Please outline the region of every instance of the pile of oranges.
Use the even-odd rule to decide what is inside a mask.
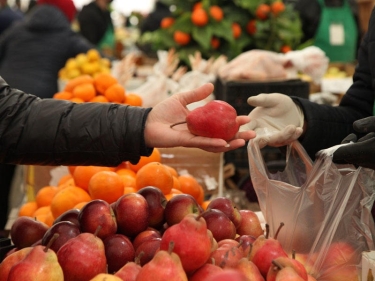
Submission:
[[[72,79],[67,82],[63,90],[54,94],[53,98],[57,99],[68,100],[76,103],[91,102],[114,103],[125,104],[135,106],[142,106],[142,98],[138,95],[134,93],[126,93],[125,89],[118,81],[115,77],[108,73],[100,73],[94,76],[84,74]]]
[[[69,173],[60,178],[57,186],[45,186],[38,190],[35,197],[35,201],[27,202],[20,207],[18,215],[33,217],[51,226],[56,218],[68,210],[76,208],[80,209],[88,202],[95,199],[101,199],[106,201],[111,204],[124,194],[136,192],[140,189],[147,186],[153,186],[159,188],[168,200],[174,196],[181,193],[189,194],[194,197],[201,206],[205,209],[209,201],[205,201],[204,195],[204,190],[195,177],[188,174],[181,175],[173,167],[161,163],[161,153],[156,147],[150,157],[141,157],[141,159],[136,165],[125,161],[116,167],[86,166],[68,166]]]

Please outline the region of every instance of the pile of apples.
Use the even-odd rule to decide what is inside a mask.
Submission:
[[[187,194],[178,194],[168,201],[158,188],[147,186],[134,193],[125,194],[112,204],[102,200],[92,200],[80,210],[74,209],[67,211],[57,218],[51,227],[29,217],[19,217],[12,226],[10,234],[14,247],[0,264],[0,281],[28,280],[59,281],[120,280],[135,281],[151,280],[192,281],[219,281],[223,280],[242,281],[274,281],[291,280],[312,281],[317,279],[308,274],[306,265],[292,255],[286,253],[277,239],[278,230],[273,238],[268,237],[268,226],[264,231],[256,213],[250,210],[238,210],[230,199],[223,197],[213,199],[204,211],[193,197]],[[330,263],[336,263],[343,258],[342,251],[332,252]],[[354,279],[332,279],[326,280],[354,280]]]

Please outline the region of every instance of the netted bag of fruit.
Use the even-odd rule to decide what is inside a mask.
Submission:
[[[332,162],[332,154],[340,145],[319,152],[318,156],[313,163],[300,143],[296,141],[287,148],[285,170],[275,173],[270,173],[267,169],[258,144],[256,140],[250,140],[248,147],[250,174],[253,185],[258,198],[261,210],[267,222],[270,226],[271,234],[276,231],[280,223],[285,223],[277,238],[285,250],[290,256],[294,251],[296,259],[302,262],[309,273],[315,277],[318,281],[335,280],[357,281],[360,275],[361,267],[361,252],[374,249],[375,230],[371,210],[375,197],[374,183],[375,177],[375,171],[349,165],[337,165]]]

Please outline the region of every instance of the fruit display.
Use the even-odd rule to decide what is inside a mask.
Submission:
[[[98,73],[94,76],[87,74],[83,74],[67,81],[63,88],[58,92],[53,95],[54,99],[68,100],[77,103],[89,102],[116,103],[134,106],[142,106],[143,102],[141,97],[135,93],[127,93],[123,85],[121,85],[115,77],[109,73],[104,72]]]
[[[283,222],[275,233],[274,237],[270,237],[268,224],[264,230],[256,213],[249,210],[239,210],[232,201],[225,197],[216,197],[203,209],[192,196],[185,194],[178,194],[168,201],[158,188],[149,186],[123,195],[111,204],[101,199],[93,199],[81,209],[67,210],[49,227],[35,218],[23,217],[17,218],[10,232],[10,236],[16,248],[10,251],[0,264],[0,281],[27,280],[85,281],[96,280],[163,280],[190,281],[209,280],[213,281],[226,280],[257,281],[294,280],[308,281],[319,280],[358,280],[357,269],[352,263],[355,253],[350,245],[344,242],[335,242],[324,250],[324,274],[320,275],[313,271],[314,258],[323,253],[287,253],[276,237],[283,229]]]
[[[189,64],[189,55],[193,55],[195,51],[200,51],[205,58],[213,57],[224,55],[232,59],[248,49],[261,49],[284,53],[296,49],[303,44],[302,39],[302,30],[300,17],[291,5],[279,0],[258,0],[254,1],[242,0],[229,1],[223,0],[207,1],[161,0],[167,5],[175,8],[172,15],[163,19],[159,28],[151,32],[145,32],[138,41],[139,45],[148,44],[153,50],[167,50],[174,48],[182,62]]]
[[[59,79],[66,81],[70,80],[77,77],[85,74],[87,75],[94,76],[100,73],[110,73],[111,69],[111,61],[107,58],[102,57],[98,50],[94,49],[90,49],[85,53],[81,53],[77,55],[73,58],[67,60],[64,67],[59,71],[58,75]]]

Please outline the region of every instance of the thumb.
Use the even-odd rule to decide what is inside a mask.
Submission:
[[[178,94],[176,94],[177,99],[185,106],[191,103],[199,101],[208,97],[213,91],[214,87],[212,83],[207,83],[193,90],[186,92]]]
[[[247,103],[252,106],[257,107],[273,107],[279,104],[280,102],[276,95],[280,95],[278,94],[265,94],[263,93],[256,96],[252,96],[247,99]]]

